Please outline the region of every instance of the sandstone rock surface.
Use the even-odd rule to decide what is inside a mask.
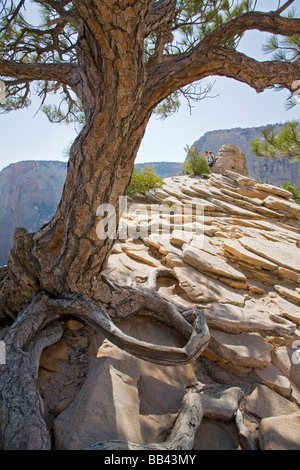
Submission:
[[[62,162],[48,161],[28,161],[10,165],[1,171],[0,178],[0,265],[6,264],[7,257],[12,246],[14,229],[17,227],[24,227],[30,232],[34,232],[51,219],[55,211],[60,199],[64,182],[66,177],[67,167],[66,163]]]
[[[184,214],[180,221],[180,214],[170,215],[166,209],[163,213],[163,234],[153,231],[153,221],[150,216],[146,223],[148,232],[141,242],[134,241],[129,243],[136,244],[141,262],[151,270],[149,259],[142,260],[143,250],[155,259],[157,273],[162,270],[162,277],[156,277],[156,290],[184,308],[204,308],[211,333],[210,344],[203,354],[203,361],[212,373],[209,382],[215,377],[220,377],[232,385],[232,377],[236,377],[237,383],[243,382],[247,414],[258,421],[282,414],[297,413],[300,403],[300,385],[297,376],[295,363],[295,351],[292,347],[299,339],[299,308],[298,303],[300,266],[297,262],[300,258],[298,209],[292,200],[290,193],[274,186],[257,183],[245,174],[238,174],[234,168],[226,171],[226,175],[212,173],[208,179],[192,178],[185,176],[166,179],[162,188],[156,192],[160,203],[183,209],[186,204],[202,204],[202,215],[192,211]],[[198,430],[194,448],[223,448],[216,436],[223,436],[225,448],[239,448],[238,438],[228,427],[220,427],[219,421],[210,426],[205,420]],[[197,381],[204,378],[202,366],[198,364]],[[124,245],[123,254],[113,255],[119,257],[130,256],[130,252]],[[137,276],[133,284],[142,286],[146,282]],[[249,428],[257,439],[257,431],[249,423]],[[124,217],[121,222],[124,226],[131,222]],[[169,234],[165,231],[169,223]],[[154,427],[150,433],[155,436]],[[168,420],[164,414],[164,424]],[[143,423],[148,419],[143,415]]]
[[[300,412],[296,412],[285,416],[265,418],[260,422],[260,435],[259,439],[261,450],[300,450]]]
[[[298,411],[297,405],[288,400],[277,393],[271,390],[267,386],[259,384],[252,393],[247,399],[246,404],[246,408],[249,413],[251,413],[260,418],[264,418],[284,415],[288,415]]]
[[[223,145],[216,156],[217,161],[213,167],[213,172],[218,173],[224,174],[226,170],[233,170],[240,175],[249,176],[248,172],[246,155],[237,147],[233,145]]]
[[[134,201],[136,210],[122,217],[120,231],[123,235],[142,225],[142,238],[117,239],[105,273],[108,278],[121,285],[153,289],[176,304],[181,312],[198,308],[205,311],[211,335],[210,343],[199,359],[193,363],[179,367],[159,366],[138,359],[112,345],[99,334],[93,334],[74,320],[65,324],[73,340],[67,337],[42,354],[39,382],[50,427],[53,420],[56,449],[81,449],[100,441],[110,439],[123,439],[139,443],[163,442],[170,433],[183,396],[191,389],[202,394],[205,412],[194,442],[194,449],[241,449],[241,440],[235,418],[238,407],[244,414],[244,422],[257,448],[297,448],[300,444],[298,427],[300,399],[300,329],[300,309],[298,297],[300,293],[300,222],[290,194],[264,187],[248,177],[229,170],[225,175],[212,173],[208,178],[182,176],[164,179],[164,184],[147,203]],[[150,320],[144,311],[118,324],[124,332],[141,340],[163,345],[183,346],[186,340],[156,320]],[[70,396],[63,395],[64,374],[68,373],[71,363],[75,370],[67,376],[73,392]],[[182,211],[191,203],[200,205],[203,211],[189,210],[182,214],[172,211],[172,206]],[[153,199],[162,210],[150,210]],[[270,196],[278,202],[267,208]],[[291,433],[286,424],[291,420]],[[283,210],[287,205],[294,210]]]

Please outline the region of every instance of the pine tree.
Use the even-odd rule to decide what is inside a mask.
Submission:
[[[280,132],[276,133],[274,131],[274,127],[270,127],[262,131],[262,138],[257,138],[250,142],[252,151],[259,157],[264,157],[282,159],[290,159],[291,162],[295,162],[300,161],[300,128],[298,120],[287,122]]]

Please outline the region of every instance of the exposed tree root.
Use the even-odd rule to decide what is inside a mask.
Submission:
[[[257,450],[253,440],[250,431],[245,427],[243,419],[243,415],[239,408],[236,412],[235,415],[235,420],[237,427],[239,431],[239,435],[242,446],[245,450]]]
[[[150,271],[150,272],[148,276],[147,283],[147,287],[150,289],[155,290],[157,286],[157,282],[158,278],[163,276],[177,279],[177,277],[173,269],[169,268],[155,268]]]
[[[5,336],[7,363],[1,367],[0,399],[1,411],[2,441],[5,449],[49,449],[51,445],[49,434],[41,414],[41,399],[36,386],[36,381],[40,354],[43,348],[55,343],[61,336],[61,329],[57,321],[63,315],[77,316],[102,333],[112,342],[122,349],[142,359],[159,364],[170,365],[184,364],[197,358],[208,344],[210,337],[203,310],[193,310],[188,312],[188,322],[173,304],[163,299],[157,294],[144,289],[123,289],[109,283],[110,298],[106,295],[107,310],[98,304],[78,294],[65,294],[58,298],[51,297],[45,292],[38,293],[31,302],[18,316],[16,320]],[[124,334],[114,323],[107,312],[109,311],[115,319],[121,320],[141,311],[141,309],[147,309],[147,316],[154,318],[177,330],[188,340],[185,346],[181,348],[155,345],[143,342]]]
[[[254,450],[255,446],[252,440],[250,433],[241,422],[240,415],[237,415],[239,401],[243,395],[242,389],[236,387],[232,387],[222,391],[217,396],[204,393],[205,388],[199,389],[193,389],[186,394],[183,399],[174,425],[169,437],[165,442],[159,444],[155,443],[147,444],[138,444],[123,440],[114,440],[99,442],[85,448],[84,450],[190,450],[193,448],[196,432],[204,417],[227,421],[236,418],[236,423],[238,427],[239,433],[242,438],[243,448]],[[248,445],[244,445],[246,440]]]
[[[184,397],[181,404],[178,415],[171,433],[168,439],[164,443],[158,444],[137,444],[122,440],[112,440],[98,443],[88,447],[84,450],[191,450],[193,447],[195,434],[201,422],[204,412],[202,405],[201,394],[193,392],[188,392]]]
[[[41,399],[36,384],[39,357],[42,349],[57,341],[61,335],[56,323],[50,333],[48,323],[56,318],[49,315],[42,298],[39,294],[27,308],[22,311],[3,339],[6,346],[6,364],[0,366],[1,375],[0,388],[0,403],[1,429],[3,448],[15,450],[24,449],[51,449],[50,437],[44,421],[41,415]],[[42,328],[47,326],[46,330],[42,334]]]
[[[89,298],[75,293],[62,294],[58,298],[42,291],[35,295],[31,303],[21,311],[3,339],[6,346],[7,364],[1,366],[0,397],[1,436],[4,449],[51,449],[50,435],[43,418],[43,403],[36,385],[40,355],[43,349],[53,344],[62,337],[62,328],[58,318],[66,315],[75,316],[92,326],[118,347],[144,360],[163,365],[175,365],[184,364],[197,359],[209,343],[210,335],[204,310],[198,309],[185,310],[155,292],[156,283],[159,276],[174,276],[170,269],[153,270],[148,282],[148,289],[117,286],[102,275],[90,284]],[[192,449],[195,433],[204,415],[221,417],[224,413],[224,406],[218,401],[209,399],[201,393],[189,392],[184,398],[176,422],[169,438],[165,443],[147,445],[131,443],[124,441],[112,441],[96,444],[88,448],[96,450],[113,449],[130,449],[134,450],[149,449]],[[117,323],[137,314],[144,315],[173,328],[187,341],[182,348],[150,344],[127,335],[118,328]],[[290,335],[294,326],[287,321],[270,314],[270,324],[254,324],[262,333]],[[250,434],[244,425],[241,415],[237,410],[235,418],[243,448],[255,448]],[[210,325],[214,326],[214,318],[208,314],[207,318]],[[247,331],[254,325],[246,323],[245,327]]]

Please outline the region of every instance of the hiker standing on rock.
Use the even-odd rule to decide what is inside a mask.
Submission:
[[[212,167],[216,161],[216,160],[211,151],[209,152],[208,153],[208,159],[207,157],[208,163],[210,168],[212,168]]]

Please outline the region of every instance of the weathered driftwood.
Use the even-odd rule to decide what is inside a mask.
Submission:
[[[182,401],[176,421],[170,435],[166,441],[160,444],[139,444],[130,442],[123,440],[114,440],[102,442],[90,446],[84,449],[87,450],[191,450],[193,447],[195,434],[201,422],[204,413],[200,393],[188,392],[184,397]]]
[[[210,337],[205,318],[204,312],[200,310],[192,310],[188,316],[192,320],[192,324],[187,321],[172,303],[166,301],[150,291],[133,289],[126,291],[127,303],[122,305],[110,303],[110,310],[115,317],[125,318],[146,308],[149,316],[155,318],[178,331],[188,340],[185,346],[181,348],[150,344],[131,337],[122,332],[113,322],[105,309],[96,303],[78,294],[67,294],[57,298],[51,298],[47,293],[39,292],[27,308],[23,310],[5,336],[7,363],[1,366],[0,396],[2,441],[5,449],[50,449],[49,433],[41,415],[41,400],[36,384],[38,365],[40,354],[43,348],[52,344],[61,337],[61,328],[55,322],[63,315],[77,316],[102,333],[113,343],[124,350],[138,357],[151,362],[168,365],[184,364],[197,358],[208,344]]]
[[[235,420],[237,427],[239,431],[239,436],[242,447],[246,450],[257,450],[257,449],[252,438],[252,436],[250,432],[246,427],[244,424],[243,415],[240,409],[237,409],[236,413],[235,414]]]
[[[244,393],[239,387],[232,387],[212,395],[204,393],[205,387],[199,390],[195,388],[185,394],[183,399],[175,422],[169,437],[163,443],[139,444],[123,440],[114,440],[99,442],[85,448],[84,450],[190,450],[193,448],[195,436],[203,417],[214,419],[227,421],[233,419],[238,409],[238,404]]]

